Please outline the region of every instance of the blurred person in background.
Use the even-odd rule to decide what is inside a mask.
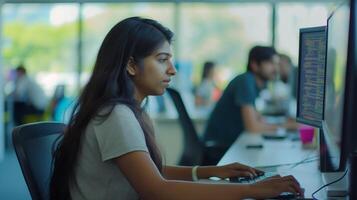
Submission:
[[[294,67],[290,58],[290,57],[284,54],[279,54],[279,62],[277,70],[276,77],[267,84],[267,88],[260,92],[257,104],[257,108],[263,115],[270,116],[296,116],[293,114],[296,109],[296,96],[297,86],[296,82],[297,78],[297,68]]]
[[[297,129],[297,123],[292,119],[282,124],[270,124],[266,122],[260,113],[256,110],[255,101],[262,89],[266,88],[267,82],[276,78],[279,61],[279,56],[274,48],[265,46],[255,46],[250,50],[248,59],[247,72],[246,72],[235,77],[228,85],[225,89],[220,99],[213,110],[207,123],[203,138],[207,141],[214,141],[226,146],[229,147],[244,130],[251,133],[274,132],[279,128],[293,129]]]
[[[210,109],[219,98],[221,93],[215,82],[215,67],[216,67],[215,63],[211,61],[208,61],[204,63],[203,67],[201,83],[198,86],[196,90],[195,99],[195,105],[198,107],[202,107]]]
[[[14,89],[11,96],[13,103],[13,108],[14,112],[13,113],[14,121],[15,125],[19,125],[25,123],[24,118],[27,115],[35,114],[38,115],[42,115],[44,112],[48,104],[48,100],[45,94],[43,89],[30,77],[28,75],[25,67],[21,63],[16,69],[16,74],[14,84]]]
[[[279,71],[280,79],[283,83],[287,84],[290,89],[290,93],[292,96],[292,97],[296,98],[297,94],[297,84],[298,68],[294,66],[291,59],[288,55],[284,54],[279,54],[279,59],[280,57],[279,64]]]

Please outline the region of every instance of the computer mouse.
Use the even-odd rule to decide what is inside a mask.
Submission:
[[[282,193],[278,196],[275,198],[272,199],[285,199],[283,200],[288,199],[296,199],[298,196],[296,194],[289,192],[286,192]]]
[[[289,192],[284,192],[279,195],[273,198],[269,198],[271,199],[286,200],[306,200],[311,198],[306,198],[298,194],[296,194]]]

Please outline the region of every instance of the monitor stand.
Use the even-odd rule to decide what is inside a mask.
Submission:
[[[326,191],[328,197],[343,197],[348,195],[348,175],[346,175],[343,179],[331,185],[327,186]],[[344,172],[323,172],[322,175],[322,179],[324,184],[327,184],[337,180],[341,177],[343,176]]]

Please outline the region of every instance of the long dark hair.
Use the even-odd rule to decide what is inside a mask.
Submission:
[[[211,70],[215,67],[215,63],[212,61],[208,61],[204,63],[203,68],[202,76],[201,78],[201,82],[207,78]]]
[[[135,63],[140,63],[146,57],[150,55],[162,45],[166,41],[170,43],[174,34],[169,30],[154,20],[137,17],[131,17],[120,22],[113,27],[106,36],[99,50],[92,75],[80,96],[76,104],[67,128],[64,135],[54,153],[54,159],[53,172],[50,187],[50,198],[58,200],[67,199],[71,199],[69,188],[70,182],[74,180],[74,172],[83,135],[88,124],[94,118],[99,118],[104,119],[109,116],[114,108],[118,103],[126,105],[133,111],[143,130],[150,155],[158,169],[162,171],[162,159],[154,138],[152,126],[148,121],[145,113],[138,103],[134,98],[134,84],[126,69],[129,59],[133,59]],[[99,115],[100,110],[107,107],[112,108],[106,113]]]

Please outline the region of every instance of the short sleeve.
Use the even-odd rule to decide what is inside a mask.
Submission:
[[[242,79],[238,79],[236,84],[234,97],[235,99],[235,104],[239,106],[247,105],[251,105],[254,106],[255,102],[256,95],[256,91],[255,86],[256,86],[255,82],[254,77],[244,76],[246,77],[239,77]]]
[[[94,124],[94,129],[96,138],[98,142],[102,161],[106,161],[113,158],[119,157],[130,152],[137,151],[144,151],[148,152],[147,145],[146,145],[144,133],[141,127],[132,110],[128,107],[124,105],[117,105],[113,110],[109,116],[103,122]]]

